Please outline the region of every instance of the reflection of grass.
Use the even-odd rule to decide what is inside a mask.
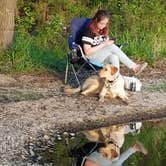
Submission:
[[[133,155],[126,161],[125,166],[132,165],[137,166],[141,165],[146,166],[162,166],[166,160],[166,142],[165,144],[166,136],[166,130],[163,126],[163,128],[159,128],[157,127],[153,128],[149,125],[145,125],[140,134],[137,135],[133,137],[134,136],[127,136],[126,139],[125,146],[124,144],[123,150],[126,149],[137,140],[141,141],[145,146],[148,149],[149,153],[147,156],[145,156],[139,153],[137,153]]]
[[[143,143],[148,150],[148,155],[146,156],[140,153],[136,153],[129,157],[129,159],[122,165],[127,166],[132,166],[130,165],[137,166],[163,166],[166,161],[166,141],[165,143],[166,137],[166,128],[164,127],[154,127],[153,128],[151,124],[144,124],[141,131],[138,135],[133,136],[131,135],[127,135],[125,141],[125,143],[121,150],[122,152],[128,148],[138,140],[139,141]],[[53,165],[57,166],[64,166],[71,165],[71,163],[72,159],[68,156],[68,150],[66,149],[72,149],[75,147],[81,147],[88,141],[81,135],[79,135],[79,136],[72,140],[68,140],[70,144],[66,145],[64,140],[61,141],[55,144],[52,150],[52,152],[49,152],[49,150],[42,152],[41,151],[41,156],[43,157],[45,161],[53,163]]]
[[[47,162],[53,164],[53,166],[67,166],[72,164],[70,163],[73,163],[74,158],[69,157],[69,151],[74,148],[83,146],[85,144],[86,140],[81,136],[80,136],[73,139],[66,139],[66,142],[64,139],[60,141],[55,143],[54,147],[53,147],[46,151],[41,152],[40,154],[43,158],[46,164]]]

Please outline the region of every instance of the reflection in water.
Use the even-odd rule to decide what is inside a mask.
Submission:
[[[97,142],[95,149],[95,150],[92,149],[90,154],[89,152],[84,159],[86,160],[82,162],[82,165],[89,166],[93,166],[95,162],[95,166],[109,166],[113,165],[116,166],[120,166],[133,154],[137,152],[141,152],[146,155],[148,153],[146,149],[142,144],[138,142],[131,146],[125,151],[121,154],[121,152],[120,152],[125,140],[125,135],[131,133],[137,134],[140,131],[142,124],[141,122],[135,122],[137,123],[133,123],[122,125],[116,125],[108,127],[103,127],[103,128],[86,131],[84,133],[86,137],[89,141]]]
[[[79,159],[79,165],[81,166],[81,157],[85,155],[89,154],[88,158],[92,161],[99,163],[97,166],[101,165],[105,162],[108,162],[110,166],[112,162],[116,163],[122,162],[124,166],[132,165],[137,166],[141,165],[146,166],[163,166],[166,161],[166,142],[165,144],[166,136],[166,131],[165,127],[159,127],[157,123],[145,124],[141,127],[141,123],[137,123],[135,126],[134,124],[126,125],[114,126],[87,131],[80,133],[73,139],[71,139],[67,136],[62,140],[55,144],[54,149],[52,149],[52,153],[47,152],[43,154],[45,159],[51,163],[56,166],[76,166],[72,163],[76,162],[76,159]],[[141,145],[138,141],[143,143],[148,150],[148,155],[142,155],[147,153],[146,149]],[[90,163],[87,162],[85,166],[91,166]],[[122,157],[122,153],[126,151],[127,150],[126,154]],[[124,163],[123,162],[124,159],[128,159]],[[140,126],[141,128],[141,132],[139,132]],[[93,143],[89,142],[91,141],[96,141]],[[141,153],[133,153],[135,152],[143,152]]]

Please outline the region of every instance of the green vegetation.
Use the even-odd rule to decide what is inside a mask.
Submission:
[[[154,122],[152,123],[146,122],[143,126],[140,133],[135,135],[129,135],[131,134],[126,135],[124,144],[121,151],[123,152],[127,149],[137,141],[141,141],[148,150],[148,155],[146,156],[141,153],[136,153],[129,157],[129,159],[122,165],[128,166],[132,166],[130,165],[137,166],[141,166],[139,165],[146,166],[164,166],[166,161],[166,144],[165,142],[166,138],[166,134],[165,123],[164,121],[160,123],[159,124]],[[70,165],[72,161],[72,158],[68,157],[68,149],[72,149],[75,147],[80,147],[86,143],[87,141],[82,135],[78,135],[75,139],[68,139],[69,143],[67,146],[64,140],[55,143],[55,145],[53,149],[49,149],[41,154],[45,161],[53,163],[54,166],[63,166]]]
[[[166,160],[166,147],[165,143],[166,135],[166,130],[163,124],[163,127],[157,127],[157,123],[155,124],[149,125],[145,125],[143,129],[142,131],[141,129],[141,133],[135,136],[134,137],[130,135],[126,137],[126,140],[125,145],[123,148],[125,149],[138,140],[142,142],[148,150],[148,152],[149,152],[147,156],[145,156],[139,153],[137,153],[133,155],[126,161],[125,166],[132,165],[137,166],[141,165],[146,166],[164,166],[164,164]]]
[[[111,11],[112,15],[110,30],[111,30],[111,35],[117,38],[117,43],[129,43],[124,49],[127,54],[133,58],[139,60],[146,60],[151,64],[158,58],[166,57],[166,31],[165,26],[166,22],[165,17],[166,15],[165,4],[164,0],[155,1],[157,0],[114,0],[109,1],[107,0],[92,0],[94,1],[86,0],[42,0],[44,1],[32,0],[27,1],[23,0],[17,0],[17,7],[16,28],[14,40],[11,46],[6,50],[0,53],[0,73],[11,72],[32,72],[55,71],[64,71],[66,60],[66,55],[68,51],[67,38],[69,31],[69,26],[70,20],[74,17],[92,17],[98,8],[103,8]],[[64,31],[63,26],[67,26],[67,31]]]

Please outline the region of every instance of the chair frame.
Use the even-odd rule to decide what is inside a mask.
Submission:
[[[78,78],[78,74],[85,66],[86,65],[88,64],[92,70],[96,73],[97,73],[97,69],[96,68],[103,68],[102,67],[102,65],[100,66],[96,66],[96,67],[95,69],[94,65],[95,67],[95,64],[92,64],[88,59],[83,52],[83,51],[80,45],[76,44],[74,44],[75,48],[73,49],[76,49],[80,51],[81,53],[81,57],[79,58],[82,58],[84,62],[76,72],[76,70],[74,66],[74,62],[73,64],[70,59],[71,53],[68,53],[67,56],[67,61],[65,73],[65,85],[67,82],[68,78],[69,64],[71,65],[73,73],[74,73],[76,80],[78,85],[80,85],[80,82]]]
[[[92,64],[89,60],[85,55],[80,44],[75,42],[79,42],[78,41],[78,40],[76,41],[76,39],[75,32],[72,31],[72,27],[69,28],[71,28],[70,30],[70,34],[68,38],[68,42],[70,51],[67,55],[67,60],[65,74],[65,84],[67,84],[68,77],[69,65],[70,64],[78,85],[80,85],[80,80],[78,78],[78,74],[85,66],[85,65],[89,64],[88,65],[95,73],[97,73],[97,68],[102,68],[103,66],[103,64]],[[75,65],[72,61],[71,59],[73,55],[72,55],[74,51],[75,50],[79,51],[80,55],[80,59],[84,60],[83,61],[83,63],[77,71],[76,72]],[[76,18],[72,19],[70,26],[71,24],[72,26],[72,24],[76,19],[76,21],[80,19],[85,19],[82,21],[85,21],[84,25],[81,26],[85,27],[86,23],[87,25],[89,20],[89,23],[91,19],[89,18]],[[77,57],[79,57],[78,54]],[[74,32],[74,36],[73,34]]]

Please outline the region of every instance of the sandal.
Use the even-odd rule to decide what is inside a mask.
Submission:
[[[135,73],[136,77],[138,75],[147,67],[148,63],[146,62],[142,64],[141,64],[137,71]]]

